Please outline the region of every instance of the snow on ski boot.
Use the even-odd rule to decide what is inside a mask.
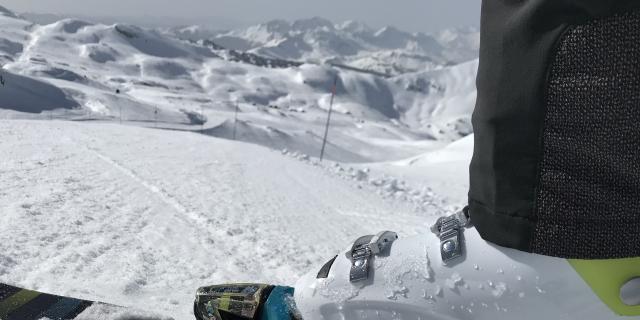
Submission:
[[[196,298],[194,304],[194,314],[197,320],[281,320],[298,319],[294,302],[293,301],[293,288],[260,284],[230,284],[226,285],[219,285],[199,288],[196,294]]]
[[[297,308],[305,320],[371,319],[436,320],[468,319],[481,320],[517,319],[521,320],[558,319],[602,320],[617,319],[619,315],[640,315],[640,259],[618,260],[570,260],[533,254],[494,245],[483,240],[464,214],[460,213],[439,220],[428,234],[379,243],[374,236],[361,237],[346,251],[331,260],[321,268],[304,276],[296,285],[295,296]],[[371,248],[381,248],[377,252]]]

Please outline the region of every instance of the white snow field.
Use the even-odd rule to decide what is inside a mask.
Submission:
[[[388,229],[405,236],[424,232],[436,216],[442,214],[447,206],[429,190],[415,191],[406,186],[338,165],[324,164],[258,146],[209,137],[195,133],[160,130],[113,124],[10,120],[0,122],[0,183],[3,187],[0,191],[0,281],[33,289],[149,310],[178,319],[190,319],[195,288],[209,284],[249,281],[292,285],[302,274],[319,265],[361,235]]]
[[[142,309],[142,319],[191,319],[195,290],[201,286],[230,282],[262,282],[293,285],[302,274],[317,268],[360,236],[390,229],[404,237],[425,232],[436,218],[464,205],[468,177],[467,168],[473,146],[470,120],[475,98],[476,61],[472,59],[478,33],[472,30],[448,30],[435,37],[405,33],[391,27],[376,31],[354,22],[333,26],[318,18],[290,23],[270,23],[249,29],[212,34],[214,42],[225,38],[230,48],[221,48],[200,33],[171,30],[155,31],[124,24],[106,25],[70,19],[40,26],[0,7],[0,226],[0,283]],[[332,85],[338,80],[324,163],[318,160],[330,105]],[[86,316],[122,320],[138,316],[95,310]],[[237,52],[229,43],[253,40],[248,52]],[[356,53],[331,51],[341,43],[360,46]],[[302,64],[277,59],[294,57],[284,49],[298,48]],[[336,69],[331,63],[351,64]],[[389,61],[397,66],[387,70]]]

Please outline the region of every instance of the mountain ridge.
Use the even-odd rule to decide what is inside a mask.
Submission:
[[[398,62],[397,75],[358,68],[358,63],[342,64],[339,58],[322,63],[296,62],[271,58],[251,52],[229,50],[204,41],[184,41],[166,32],[124,24],[103,25],[71,18],[44,25],[38,25],[7,13],[0,16],[0,61],[8,83],[5,88],[0,87],[0,104],[12,107],[0,109],[0,114],[5,118],[101,120],[105,121],[122,120],[144,125],[151,123],[169,128],[194,129],[224,138],[233,137],[229,130],[209,130],[228,120],[236,108],[243,125],[239,127],[239,139],[273,148],[307,152],[314,150],[322,139],[328,109],[333,108],[331,139],[326,158],[353,162],[384,161],[413,156],[470,134],[470,111],[473,107],[475,68],[474,61],[462,65],[442,66],[427,56],[401,50],[381,51],[357,61],[366,66],[377,62]],[[303,42],[308,35],[323,34],[332,29],[322,20],[317,19],[298,24],[298,28],[314,30],[298,34],[298,39]],[[50,92],[51,100],[27,88],[34,83]],[[288,27],[289,22],[277,22],[270,25],[272,29]],[[335,82],[336,95],[332,106],[331,89]],[[351,23],[347,25],[364,31],[363,26]],[[420,67],[427,60],[433,67]],[[270,41],[292,41],[273,37]],[[389,28],[384,32],[400,32]]]
[[[351,20],[339,23],[335,23],[320,17],[290,21],[282,20],[274,20],[244,28],[223,31],[194,26],[170,28],[163,31],[173,36],[185,40],[209,40],[229,49],[248,52],[271,58],[316,63],[333,63],[384,74],[397,75],[425,70],[431,70],[472,60],[477,58],[479,49],[479,33],[477,29],[469,27],[447,29],[434,34],[419,32],[406,32],[392,26],[375,29],[361,22]],[[411,57],[408,59],[394,59],[394,56]]]

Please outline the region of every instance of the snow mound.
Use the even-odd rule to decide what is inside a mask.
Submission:
[[[448,163],[462,161],[466,162],[470,161],[470,150],[473,151],[474,141],[474,135],[469,136],[452,143],[446,147],[436,151],[427,153],[404,161],[397,162],[398,165],[404,165],[418,167],[424,167],[439,163]]]
[[[78,103],[66,95],[66,93],[56,86],[32,78],[14,74],[3,70],[0,74],[5,85],[0,86],[0,108],[29,113],[40,113],[46,110],[52,110],[61,108],[68,109],[77,107]]]
[[[468,192],[469,172],[468,167],[472,157],[474,146],[474,136],[470,135],[452,143],[442,148],[438,148],[424,153],[420,155],[403,160],[369,165],[372,170],[392,174],[399,179],[403,179],[410,184],[420,184],[427,183],[430,189],[433,193],[439,195],[447,203],[463,203],[468,200],[466,196]]]

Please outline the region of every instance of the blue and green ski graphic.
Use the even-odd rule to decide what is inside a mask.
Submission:
[[[40,319],[63,320],[70,320],[74,319],[92,305],[97,304],[97,302],[66,297],[48,294],[30,290],[23,289],[5,284],[0,284],[0,320],[36,320]]]

